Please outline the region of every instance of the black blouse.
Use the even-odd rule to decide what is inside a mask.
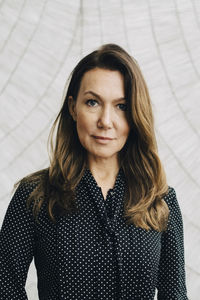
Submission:
[[[175,190],[171,187],[164,199],[169,206],[170,212],[167,232],[161,233],[154,230],[147,231],[132,224],[127,225],[123,217],[123,198],[126,186],[126,182],[122,169],[118,173],[114,188],[109,190],[105,201],[101,189],[97,184],[90,170],[86,169],[85,173],[76,189],[76,200],[80,211],[72,216],[63,216],[58,218],[56,224],[52,223],[48,217],[46,203],[43,204],[39,217],[39,224],[35,222],[31,210],[26,210],[26,200],[33,188],[29,185],[20,185],[12,198],[5,216],[0,236],[0,300],[20,300],[27,299],[25,288],[27,273],[33,256],[37,272],[39,300],[77,299],[86,300],[103,299],[108,300],[115,299],[124,300],[143,299],[154,300],[155,291],[157,287],[159,300],[187,300],[185,281],[183,226],[181,212],[176,197]]]

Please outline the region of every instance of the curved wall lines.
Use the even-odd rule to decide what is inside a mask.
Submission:
[[[102,44],[107,42],[116,43],[127,49],[140,65],[150,91],[155,118],[156,131],[160,156],[163,162],[167,175],[168,183],[176,189],[178,199],[183,215],[185,234],[185,249],[188,295],[190,299],[198,300],[200,289],[200,259],[198,254],[200,250],[200,224],[199,220],[200,176],[200,160],[199,156],[200,142],[200,23],[200,2],[196,0],[171,0],[167,1],[151,0],[83,0],[71,1],[59,0],[51,1],[1,0],[0,5],[0,148],[0,202],[1,208],[0,219],[1,223],[11,197],[13,184],[22,177],[34,171],[48,166],[47,140],[50,129],[61,105],[63,92],[66,81],[70,73],[80,58]],[[28,276],[26,288],[30,299],[37,300],[36,279],[35,269],[32,263]]]

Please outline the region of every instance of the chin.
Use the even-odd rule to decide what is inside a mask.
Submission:
[[[89,152],[89,155],[96,158],[100,158],[105,159],[114,158],[116,156],[117,158],[118,152],[111,153],[107,153],[109,152],[107,151],[103,152],[94,152],[96,153]]]

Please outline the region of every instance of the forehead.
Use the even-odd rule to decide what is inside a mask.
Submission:
[[[88,90],[92,90],[97,93],[99,92],[103,93],[107,91],[108,93],[108,90],[114,94],[115,94],[120,97],[124,96],[124,79],[122,74],[118,71],[114,71],[106,69],[96,68],[91,70],[90,70],[85,73],[82,78],[79,92],[82,93],[86,92]]]

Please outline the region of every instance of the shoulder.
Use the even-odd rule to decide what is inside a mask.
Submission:
[[[17,186],[17,188],[15,185],[15,190],[8,206],[8,211],[14,210],[14,211],[18,212],[21,210],[25,211],[26,209],[27,211],[27,200],[31,194],[35,187],[36,186],[32,183],[26,182],[20,182]]]
[[[23,182],[23,181],[19,183],[16,188],[14,194],[16,196],[20,196],[24,198],[27,198],[36,187],[37,185],[37,183],[29,182]]]
[[[168,224],[169,222],[169,228],[171,223],[171,225],[173,224],[177,226],[182,226],[182,215],[181,211],[177,197],[176,192],[174,188],[170,186],[168,186],[168,193],[164,196],[164,200],[168,206],[169,210],[169,219]]]
[[[8,204],[8,205],[4,219],[3,223],[5,224],[4,227],[9,226],[9,224],[21,224],[21,223],[25,224],[30,223],[34,224],[35,218],[34,219],[33,209],[35,205],[35,198],[37,202],[39,199],[39,195],[38,193],[36,197],[32,195],[37,191],[37,186],[39,189],[40,177],[38,177],[38,173],[34,173],[21,179],[14,185],[14,189],[12,197]]]
[[[23,178],[17,182],[14,186],[13,195],[10,202],[9,207],[13,207],[14,206],[16,207],[27,208],[27,201],[31,196],[32,192],[36,190],[36,189],[40,187],[40,183],[42,182],[47,171],[46,170],[41,170],[37,172],[31,174]]]
[[[14,186],[15,191],[15,195],[18,195],[26,198],[26,197],[30,195],[37,186],[38,188],[40,184],[47,178],[48,174],[48,169],[43,169],[28,175],[17,182]]]
[[[27,200],[29,196],[34,188],[31,184],[25,183],[19,183],[10,201],[9,201],[5,216],[4,216],[3,220],[2,229],[4,233],[8,230],[13,230],[13,226],[14,227],[19,229],[21,225],[19,224],[28,224],[33,222],[33,218],[31,208],[27,208]]]
[[[168,206],[172,205],[173,203],[177,201],[177,199],[176,192],[174,188],[170,186],[168,186],[168,190],[163,199],[164,199]]]

